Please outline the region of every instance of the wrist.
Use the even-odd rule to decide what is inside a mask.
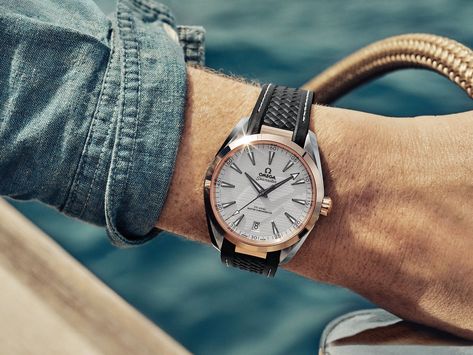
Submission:
[[[325,181],[325,194],[332,196],[336,207],[328,218],[321,218],[316,227],[294,260],[288,266],[291,270],[312,278],[347,286],[354,278],[349,273],[353,271],[353,263],[370,262],[365,255],[368,249],[378,247],[379,238],[371,242],[371,233],[365,233],[374,222],[370,216],[368,203],[376,197],[376,189],[380,189],[379,182],[388,167],[382,165],[384,157],[379,156],[386,152],[386,133],[392,130],[392,120],[365,113],[315,105],[312,111],[311,128],[316,132],[319,142]],[[256,102],[260,91],[258,87],[198,69],[188,68],[188,103],[184,128],[173,176],[167,199],[157,227],[198,241],[209,242],[202,198],[202,180],[210,162],[228,134],[242,117],[249,116]]]
[[[362,293],[369,284],[384,276],[378,274],[371,264],[376,264],[381,255],[395,261],[397,256],[387,251],[392,245],[388,235],[382,236],[384,225],[392,222],[389,218],[394,214],[388,211],[395,207],[389,200],[383,200],[384,205],[380,207],[380,198],[386,194],[385,190],[389,184],[382,183],[393,174],[393,160],[390,156],[397,141],[404,139],[394,120],[382,116],[342,109],[317,106],[313,109],[312,128],[316,132],[319,144],[324,175],[325,195],[331,196],[334,206],[331,215],[326,218],[320,218],[308,239],[294,259],[287,268],[311,278],[356,289]],[[369,273],[366,268],[372,268]],[[383,213],[378,209],[382,207]]]
[[[184,126],[173,175],[167,198],[157,226],[162,229],[201,242],[209,243],[202,190],[202,182],[209,164],[227,136],[242,117],[249,116],[257,100],[260,89],[253,85],[197,68],[188,67],[188,76],[187,103]]]

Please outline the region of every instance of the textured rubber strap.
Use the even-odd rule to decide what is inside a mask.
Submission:
[[[259,134],[263,124],[272,127],[287,130],[293,132],[292,136],[292,140],[303,148],[309,128],[310,118],[310,112],[313,100],[313,92],[268,84],[263,86],[260,95],[253,111],[249,119],[247,133],[250,134]],[[279,264],[280,255],[280,251],[268,252],[266,258],[261,258],[236,252],[234,244],[224,239],[221,250],[221,259],[224,264],[264,275],[270,277],[274,276]]]
[[[271,252],[267,253],[267,257],[265,259],[258,257],[239,253],[235,251],[235,245],[224,238],[221,250],[221,261],[228,266],[231,266],[263,275],[269,277],[273,277],[275,274],[279,263],[280,255],[280,251]]]
[[[269,84],[267,84],[262,87],[261,93],[249,120],[248,127],[248,134],[259,134],[263,124],[268,126],[286,130],[293,132],[292,140],[303,148],[309,128],[310,120],[310,115],[313,99],[313,92]]]

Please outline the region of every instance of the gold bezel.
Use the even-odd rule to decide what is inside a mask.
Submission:
[[[206,206],[209,217],[216,223],[223,233],[225,238],[234,243],[237,247],[256,252],[270,252],[284,249],[295,244],[313,228],[318,218],[320,210],[318,202],[319,195],[322,184],[321,177],[315,163],[308,153],[303,148],[286,138],[278,135],[268,134],[258,134],[254,135],[246,135],[230,143],[221,149],[210,166],[207,172],[204,186],[205,190]],[[312,198],[312,206],[305,220],[292,236],[284,241],[272,244],[263,244],[260,242],[252,241],[240,236],[231,230],[223,221],[216,209],[215,202],[215,182],[219,172],[227,157],[232,155],[243,146],[264,142],[277,145],[288,150],[299,158],[306,168],[309,173],[313,187]]]

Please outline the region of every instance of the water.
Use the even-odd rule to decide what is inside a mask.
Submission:
[[[194,353],[201,354],[315,354],[320,334],[325,324],[335,317],[349,311],[373,306],[368,301],[344,289],[313,282],[281,270],[275,280],[266,280],[258,276],[223,268],[216,253],[209,246],[192,243],[178,237],[164,236],[136,249],[121,250],[111,247],[103,230],[62,216],[48,208],[35,203],[16,203],[17,207],[88,268],[133,305]],[[168,4],[173,8],[180,23],[205,25],[207,32],[207,65],[225,72],[264,82],[270,81],[297,87],[331,64],[364,45],[391,35],[410,32],[427,32],[448,36],[473,47],[473,9],[471,0],[325,1],[265,1],[169,0]],[[408,70],[387,76],[350,94],[337,102],[337,106],[395,116],[450,113],[473,109],[473,103],[459,89],[442,77],[423,71]],[[108,13],[114,5],[108,0],[102,0],[98,3]]]

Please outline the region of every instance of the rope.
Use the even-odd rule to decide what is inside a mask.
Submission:
[[[302,87],[315,92],[314,102],[322,104],[329,104],[363,83],[392,71],[403,68],[422,68],[434,71],[448,78],[462,88],[473,99],[473,51],[460,43],[447,38],[429,34],[405,34],[387,38],[367,46],[359,50],[325,70]]]

